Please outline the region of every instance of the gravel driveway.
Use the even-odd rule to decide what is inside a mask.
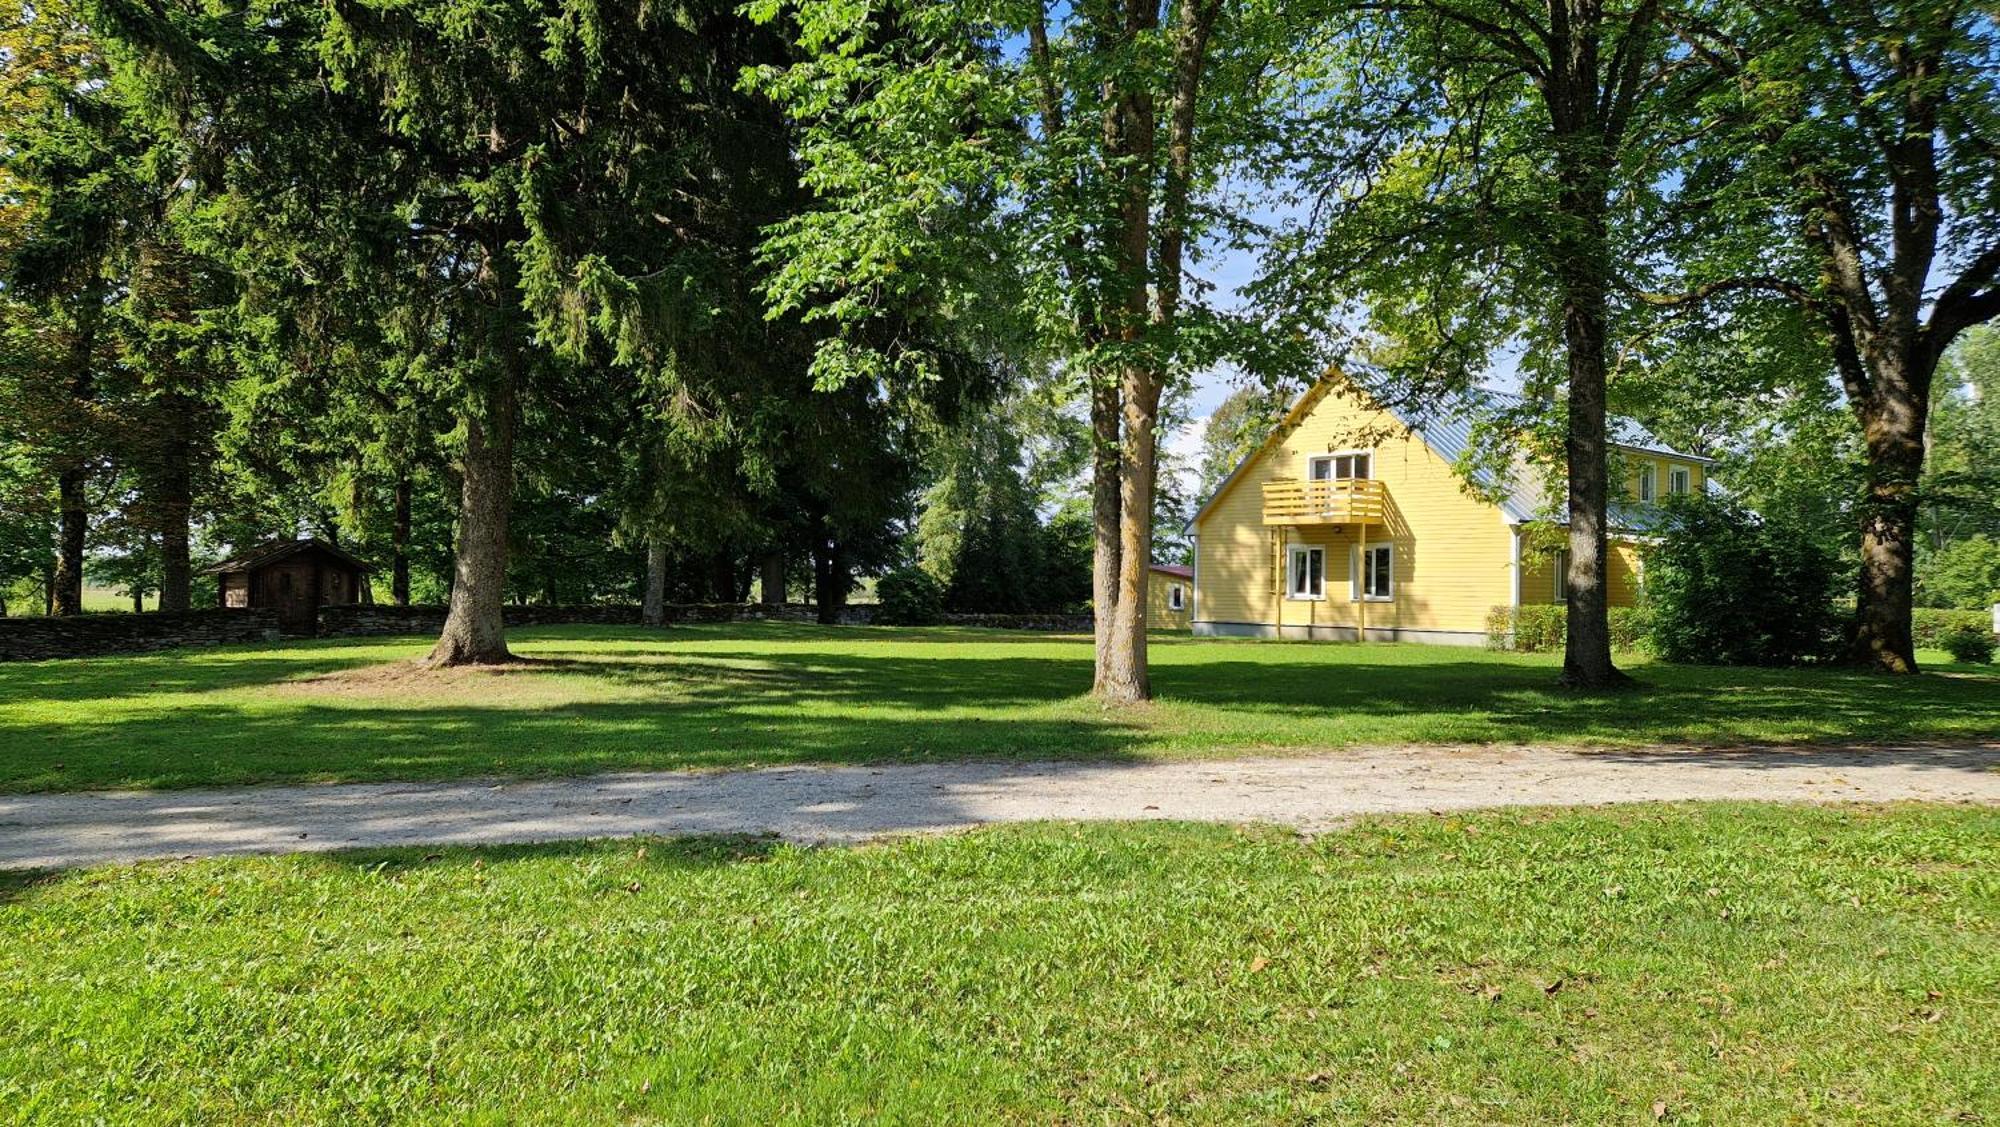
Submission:
[[[1312,832],[1359,814],[1459,810],[1496,806],[1722,799],[1816,802],[1914,800],[2000,803],[2000,743],[1974,746],[1707,750],[1571,751],[1537,748],[1380,748],[1281,758],[1171,762],[995,763],[773,768],[741,771],[635,773],[564,779],[398,784],[281,786],[189,791],[0,795],[0,866],[49,868],[163,857],[328,850],[359,846],[520,842],[647,834],[768,833],[803,841],[851,841],[886,834],[1039,819],[1168,819],[1279,823]]]

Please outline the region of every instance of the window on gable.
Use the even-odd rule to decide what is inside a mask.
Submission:
[[[1287,589],[1289,597],[1295,599],[1324,599],[1324,549],[1317,547],[1293,547],[1289,554],[1289,576]]]
[[[1656,498],[1656,468],[1652,465],[1648,464],[1640,466],[1638,476],[1638,494],[1640,502],[1653,502]]]
[[[1673,495],[1685,495],[1691,491],[1691,471],[1684,467],[1674,467],[1669,470],[1669,493]]]
[[[1385,601],[1393,598],[1393,546],[1389,544],[1370,545],[1364,553],[1357,547],[1358,565],[1351,574],[1351,599],[1357,600],[1365,598],[1371,601]]]
[[[1308,480],[1364,480],[1372,477],[1372,455],[1368,452],[1352,452],[1339,454],[1315,455],[1308,460]]]

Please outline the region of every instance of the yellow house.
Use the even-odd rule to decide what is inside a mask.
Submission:
[[[1461,415],[1416,424],[1376,402],[1340,374],[1329,374],[1299,398],[1281,423],[1198,510],[1190,526],[1195,544],[1191,625],[1195,635],[1388,640],[1483,645],[1488,617],[1493,608],[1564,601],[1564,556],[1536,491],[1519,485],[1496,503],[1471,494],[1454,466],[1472,442],[1471,420]],[[1612,447],[1626,478],[1624,496],[1612,502],[1611,604],[1631,605],[1639,583],[1638,544],[1657,522],[1659,498],[1704,489],[1709,460],[1671,449],[1626,420],[1612,421]]]
[[[1188,566],[1153,563],[1149,565],[1147,620],[1151,628],[1175,630],[1189,630],[1191,622],[1193,568]]]

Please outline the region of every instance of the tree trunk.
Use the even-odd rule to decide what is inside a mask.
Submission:
[[[157,485],[159,495],[156,506],[161,555],[161,580],[159,609],[165,611],[183,611],[191,608],[192,571],[190,553],[190,517],[192,506],[192,480],[189,445],[185,430],[194,405],[179,396],[169,396],[164,407],[176,417],[169,424],[172,432],[163,451]]]
[[[1607,543],[1608,461],[1606,427],[1606,351],[1611,253],[1607,213],[1614,155],[1612,139],[1605,137],[1598,51],[1603,11],[1597,0],[1555,0],[1549,74],[1542,85],[1550,119],[1558,183],[1556,230],[1551,249],[1562,306],[1568,389],[1566,460],[1570,560],[1567,576],[1565,659],[1560,684],[1593,690],[1629,681],[1612,663],[1608,620]]]
[[[761,562],[760,587],[760,599],[764,604],[781,605],[786,601],[786,561],[782,552],[772,551],[764,556]]]
[[[85,472],[80,466],[63,469],[58,476],[59,522],[58,544],[54,569],[50,580],[52,614],[65,616],[80,614],[82,610],[83,567],[87,517],[85,493]]]
[[[642,623],[648,626],[659,627],[665,625],[665,593],[669,557],[666,545],[661,541],[649,540],[647,544],[645,580],[642,607]]]
[[[1857,662],[1890,673],[1916,673],[1912,624],[1913,588],[1913,554],[1918,504],[1917,487],[1923,464],[1924,405],[1913,402],[1909,389],[1913,382],[1879,364],[1875,373],[1876,394],[1872,403],[1859,412],[1867,450],[1866,485],[1859,514],[1861,549],[1856,630],[1852,655]]]
[[[1116,662],[1117,613],[1120,588],[1121,505],[1119,396],[1115,387],[1092,387],[1090,409],[1093,448],[1092,501],[1093,559],[1092,572],[1095,652],[1093,694],[1104,695],[1110,690],[1106,674]]]
[[[398,478],[395,488],[392,530],[392,599],[397,606],[408,606],[410,601],[410,570],[409,549],[411,530],[412,485],[408,475],[404,474]]]
[[[1147,596],[1153,516],[1153,497],[1157,466],[1157,411],[1163,381],[1157,373],[1135,365],[1126,372],[1124,388],[1124,433],[1119,527],[1118,596],[1114,617],[1115,623],[1107,666],[1100,672],[1098,694],[1106,699],[1129,702],[1151,698],[1147,645]]]
[[[428,660],[442,666],[506,662],[512,658],[505,641],[504,605],[508,552],[508,529],[514,482],[513,451],[517,391],[525,359],[510,256],[504,252],[489,256],[491,328],[488,345],[494,362],[488,385],[473,392],[466,410],[459,525],[449,610],[441,635]]]
[[[843,555],[836,541],[826,535],[816,539],[814,554],[815,582],[815,601],[818,622],[823,625],[838,625],[846,594],[847,580]]]
[[[722,604],[736,602],[738,593],[736,565],[734,555],[724,550],[711,556],[709,563],[709,588],[711,601]]]

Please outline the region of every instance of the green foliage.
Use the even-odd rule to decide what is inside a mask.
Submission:
[[[906,566],[891,571],[877,580],[876,591],[878,602],[876,621],[884,625],[911,626],[934,625],[942,619],[945,603],[945,589],[935,578],[920,567]]]
[[[1963,663],[1988,664],[1993,663],[1996,646],[1995,636],[1989,628],[1983,627],[1971,628],[1959,627],[1947,632],[1941,640],[1942,647],[1950,653],[1954,661]]]
[[[1657,653],[1668,661],[1730,665],[1789,665],[1832,658],[1845,640],[1834,606],[1838,570],[1835,561],[1808,532],[1760,517],[1732,499],[1693,496],[1668,499],[1666,524],[1658,540],[1645,551],[1645,597],[1650,617],[1650,637]]]
[[[1487,630],[1489,648],[1527,653],[1560,653],[1565,648],[1567,616],[1565,607],[1560,605],[1528,604],[1518,607],[1495,607],[1489,612]],[[1629,653],[1645,650],[1649,642],[1650,623],[1646,609],[1641,607],[1611,607],[1607,613],[1613,649]]]
[[[1992,617],[1990,611],[1979,611],[1930,608],[1916,608],[1913,613],[1913,633],[1916,647],[1928,649],[1943,649],[1945,636],[1967,631],[1991,631]]]
[[[1916,599],[1919,606],[1964,609],[1984,608],[2000,602],[2000,540],[1983,533],[1950,541],[1940,548],[1920,550],[1916,564]]]

